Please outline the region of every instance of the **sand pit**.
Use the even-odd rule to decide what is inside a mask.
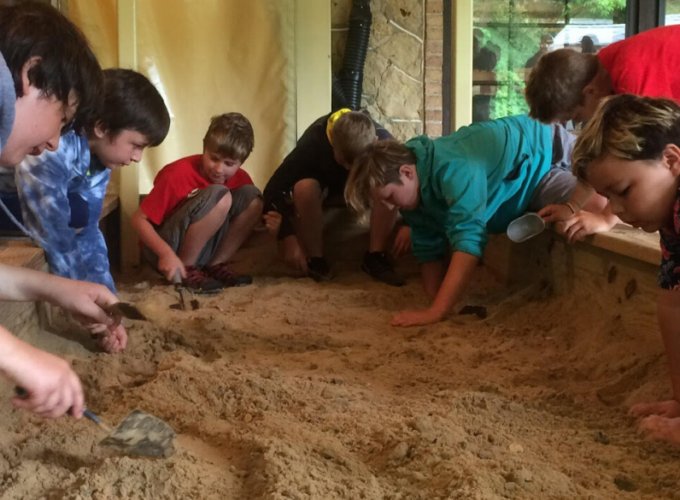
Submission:
[[[424,305],[419,283],[413,280],[402,290],[385,287],[348,268],[334,283],[321,285],[306,279],[258,277],[254,285],[200,300],[200,309],[188,313],[168,308],[178,300],[170,286],[123,287],[123,299],[137,302],[154,322],[132,325],[130,349],[123,355],[94,354],[88,341],[50,337],[82,376],[90,407],[113,425],[136,407],[167,420],[179,434],[178,451],[172,458],[159,460],[127,458],[98,447],[101,434],[92,423],[67,418],[46,422],[4,404],[0,412],[0,499],[90,500],[118,499],[394,499],[679,499],[679,452],[670,446],[641,440],[625,411],[631,401],[667,395],[668,385],[660,341],[641,340],[617,323],[616,316],[588,297],[555,297],[543,286],[506,290],[482,272],[465,303],[486,306],[487,317],[457,316],[432,328],[394,329],[386,325],[394,311]],[[653,310],[642,312],[654,322]]]

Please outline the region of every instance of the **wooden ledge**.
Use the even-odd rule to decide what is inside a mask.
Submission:
[[[99,220],[103,219],[120,206],[120,199],[117,194],[107,193],[104,198],[102,210]]]
[[[630,257],[641,261],[657,265],[661,262],[661,255],[659,233],[646,233],[640,229],[637,229],[630,226],[619,224],[607,233],[596,234],[586,238],[583,243],[599,248]]]
[[[0,263],[15,266],[22,267],[42,271],[46,270],[46,264],[44,252],[41,248],[33,246],[31,242],[21,241],[4,241],[0,243]]]

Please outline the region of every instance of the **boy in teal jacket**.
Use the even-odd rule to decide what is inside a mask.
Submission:
[[[546,126],[523,115],[467,126],[450,135],[433,140],[423,135],[404,144],[394,141],[382,141],[373,145],[357,160],[349,178],[345,193],[348,203],[361,215],[372,202],[399,208],[411,231],[412,250],[420,265],[425,289],[434,302],[427,311],[404,311],[393,318],[392,324],[396,326],[422,325],[440,321],[457,301],[467,286],[488,242],[488,233],[503,233],[510,222],[528,210],[536,211],[549,204],[564,203],[569,200],[578,182],[571,172],[569,160],[573,146],[573,137],[558,125]],[[603,198],[590,199],[587,209],[598,211],[604,206]],[[444,264],[450,248],[453,252],[447,272]]]

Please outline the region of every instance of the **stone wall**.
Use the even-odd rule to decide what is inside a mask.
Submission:
[[[376,120],[382,123],[401,141],[424,133],[424,55],[425,5],[428,0],[371,0],[373,21],[364,73],[362,104]],[[330,0],[332,4],[332,69],[336,76],[342,68],[352,0]]]

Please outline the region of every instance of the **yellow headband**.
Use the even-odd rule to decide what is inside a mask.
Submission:
[[[332,146],[332,131],[333,127],[339,118],[346,113],[353,111],[348,108],[343,108],[330,115],[327,121],[327,130],[326,130],[329,141]]]

